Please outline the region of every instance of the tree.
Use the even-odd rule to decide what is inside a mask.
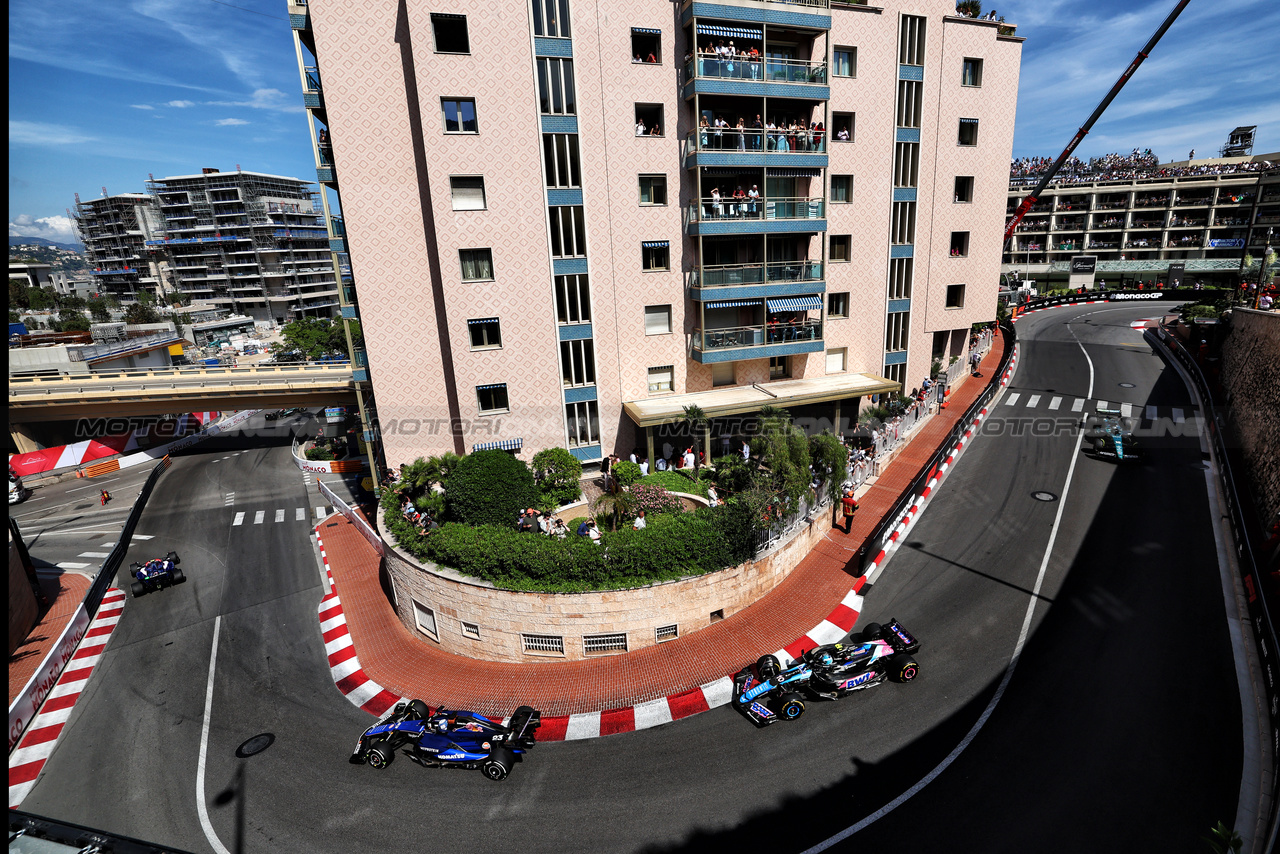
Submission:
[[[565,505],[577,500],[582,494],[580,483],[582,472],[582,463],[566,449],[557,447],[543,450],[534,455],[532,462],[535,480],[543,497],[555,506]]]
[[[87,307],[94,322],[101,323],[109,322],[111,318],[110,309],[108,304],[103,298],[90,298],[87,302]]]
[[[695,479],[697,475],[702,448],[702,440],[708,425],[708,419],[703,409],[696,405],[683,406],[683,419],[693,434],[693,443],[695,454],[694,459]]]
[[[848,452],[840,438],[834,435],[829,431],[825,430],[820,434],[809,439],[810,455],[814,469],[823,480],[822,488],[825,495],[832,501],[834,515],[837,512],[848,461]],[[833,515],[833,526],[836,519]]]
[[[447,514],[454,520],[472,525],[491,524],[509,528],[513,525],[522,511],[536,503],[538,496],[532,473],[524,463],[505,451],[486,450],[463,457],[444,482]]]
[[[9,283],[9,304],[10,308],[30,308],[27,280],[18,278],[10,278]]]
[[[160,322],[159,314],[149,301],[145,301],[142,297],[145,291],[139,291],[139,301],[129,306],[125,311],[124,320],[127,324],[150,324]]]
[[[56,302],[56,295],[51,291],[47,289],[39,287],[28,288],[27,297],[29,306],[34,310],[46,310],[55,306]]]
[[[318,359],[323,356],[346,352],[346,339],[341,325],[331,320],[311,317],[303,317],[284,326],[281,332],[287,349],[299,351],[308,360]]]
[[[53,323],[53,328],[60,332],[83,331],[89,331],[90,327],[90,320],[82,312],[76,311],[71,312],[67,311],[61,311],[59,315],[59,319]]]
[[[803,432],[792,423],[790,414],[784,409],[765,407],[761,411],[761,438],[763,464],[768,467],[772,484],[775,492],[785,497],[789,505],[794,504],[808,489],[810,482],[810,458],[808,441]]]

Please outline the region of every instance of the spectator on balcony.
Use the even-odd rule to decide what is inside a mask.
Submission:
[[[713,187],[711,191],[711,217],[718,219],[723,216],[723,210],[720,192],[718,187]]]
[[[699,141],[700,148],[705,149],[709,146],[711,127],[705,115],[701,118],[699,127],[700,143]]]
[[[638,119],[635,128],[635,136],[640,137],[646,135],[646,126],[643,119]]]
[[[758,113],[751,125],[751,144],[752,150],[757,151],[761,150],[761,139],[764,130],[764,126],[761,117]]]
[[[839,141],[850,141],[850,135],[848,126],[844,125],[839,128],[836,135]]]
[[[662,136],[661,132],[660,127],[657,123],[649,130],[649,135],[654,136]]]
[[[814,149],[818,151],[822,151],[823,140],[825,129],[823,122],[819,121],[813,124],[813,139]]]
[[[733,210],[734,215],[741,218],[746,212],[746,206],[747,196],[740,184],[736,189],[733,196],[734,201]]]
[[[652,51],[648,55],[645,61],[650,64],[656,64],[658,61],[656,57]]]
[[[758,190],[758,186],[753,184],[747,194],[748,202],[748,213],[753,218],[757,216],[759,212],[759,206],[760,194]]]
[[[760,79],[760,54],[754,44],[746,54],[752,80]]]
[[[714,137],[715,135],[714,146],[717,149],[724,149],[723,138],[724,130],[729,126],[723,116],[717,116],[714,123]]]

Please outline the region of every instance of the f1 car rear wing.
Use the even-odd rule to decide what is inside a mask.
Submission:
[[[512,735],[510,741],[519,746],[527,749],[533,747],[536,742],[536,730],[540,727],[541,721],[540,712],[528,706],[521,706],[514,712],[508,725]]]
[[[1099,416],[1120,418],[1124,413],[1119,409],[1103,408],[1099,408],[1094,412]]]
[[[890,622],[883,627],[883,637],[898,653],[911,653],[919,649],[921,643],[902,626],[894,617]]]

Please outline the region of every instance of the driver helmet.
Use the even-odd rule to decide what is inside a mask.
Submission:
[[[446,718],[442,717],[435,722],[435,728],[439,733],[444,734],[448,732],[448,722]]]
[[[831,666],[834,662],[832,655],[828,652],[823,652],[819,657],[820,664],[824,666]]]

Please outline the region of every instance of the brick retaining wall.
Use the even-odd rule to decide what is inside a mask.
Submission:
[[[1280,314],[1246,309],[1237,309],[1232,312],[1231,331],[1223,346],[1221,381],[1229,400],[1228,419],[1245,461],[1253,498],[1264,526],[1269,525],[1280,511]]]

